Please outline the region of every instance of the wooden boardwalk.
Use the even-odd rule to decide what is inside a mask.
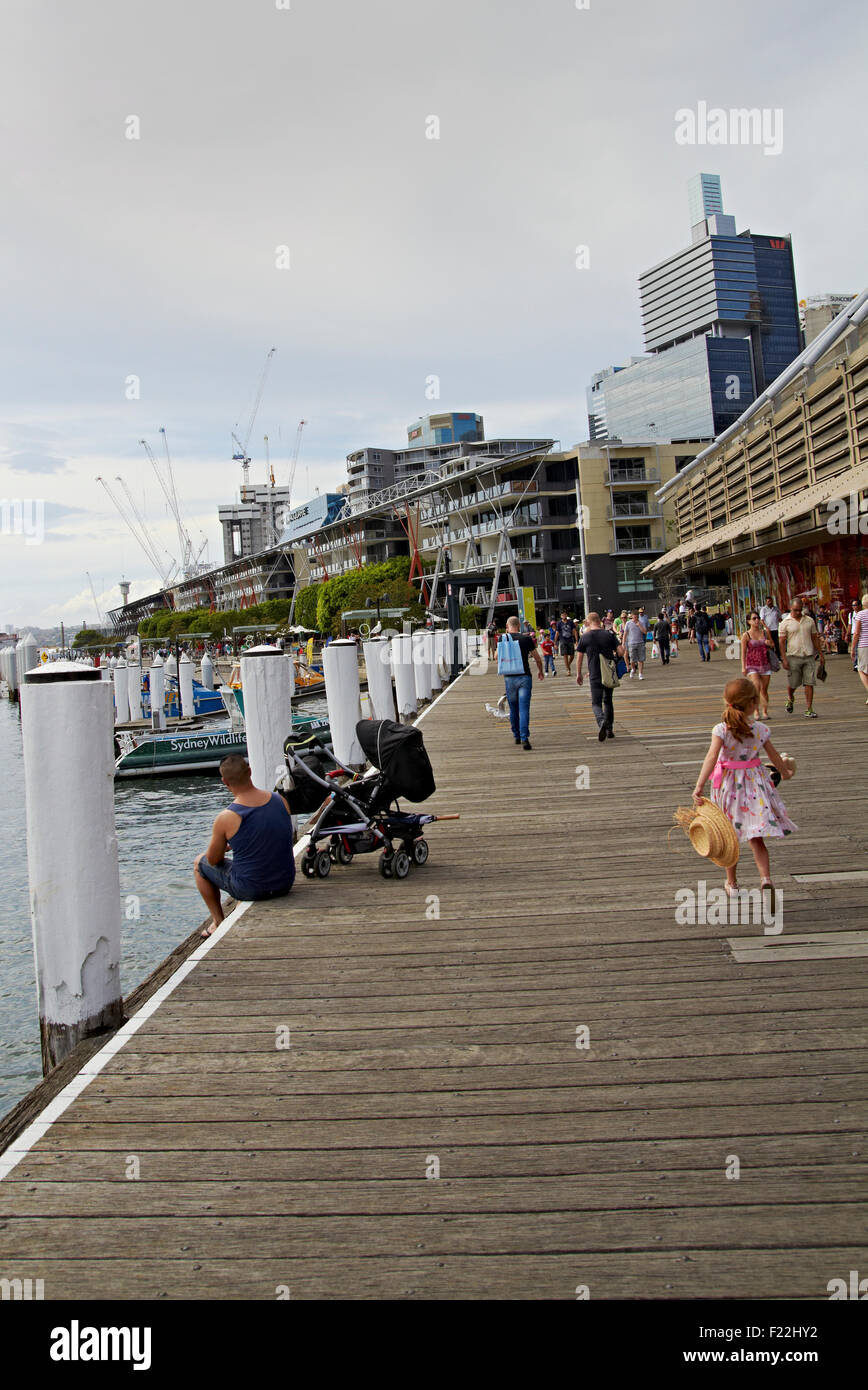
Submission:
[[[815,722],[784,714],[781,676],[773,680],[774,739],[800,766],[785,798],[801,832],[773,850],[773,871],[784,896],[784,934],[755,947],[763,928],[676,924],[675,890],[724,877],[693,854],[679,831],[667,842],[674,806],[686,803],[733,665],[717,655],[708,667],[685,645],[677,662],[616,693],[616,741],[598,744],[586,693],[560,675],[534,687],[530,753],[514,746],[507,723],[484,713],[502,689],[495,675],[465,674],[422,723],[440,788],[429,806],[462,818],[430,827],[431,860],[403,882],[383,882],[370,855],[320,881],[300,880],[289,899],[247,908],[0,1183],[0,1276],[44,1279],[46,1298],[275,1298],[288,1287],[292,1298],[568,1298],[584,1285],[592,1298],[827,1298],[828,1281],[865,1268],[868,990],[858,934],[868,931],[864,693],[845,658],[833,658]],[[740,936],[754,943],[751,960],[739,964],[728,941]],[[741,881],[757,883],[751,858]]]

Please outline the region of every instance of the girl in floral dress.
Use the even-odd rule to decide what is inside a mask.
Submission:
[[[724,691],[725,708],[722,721],[713,727],[711,741],[693,793],[694,804],[701,804],[706,781],[712,779],[712,801],[730,817],[740,842],[749,841],[761,878],[761,889],[770,893],[772,911],[775,904],[765,837],[780,838],[798,829],[791,820],[763,762],[766,757],[787,781],[794,772],[769,741],[769,727],[756,719],[760,696],[753,681],[738,677],[727,684]],[[734,866],[727,869],[726,892],[731,895],[739,890]]]

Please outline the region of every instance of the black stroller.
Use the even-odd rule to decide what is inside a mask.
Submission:
[[[312,735],[302,740],[288,737],[283,748],[292,784],[286,795],[291,813],[314,815],[306,831],[310,841],[299,863],[307,877],[327,877],[333,863],[348,865],[356,854],[381,851],[379,866],[382,877],[404,879],[413,863],[421,866],[428,860],[429,846],[424,837],[424,826],[436,820],[459,817],[402,812],[396,800],[400,795],[416,803],[425,800],[436,790],[433,772],[419,729],[390,720],[363,720],[358,723],[355,732],[365,754],[376,770],[376,774],[358,777],[336,759],[325,735]],[[337,786],[334,779],[346,773],[354,780]]]

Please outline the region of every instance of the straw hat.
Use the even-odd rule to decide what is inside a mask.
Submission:
[[[734,867],[738,863],[740,849],[737,834],[729,817],[714,802],[704,799],[698,807],[678,808],[674,814],[675,822],[684,829],[697,853],[724,868]]]

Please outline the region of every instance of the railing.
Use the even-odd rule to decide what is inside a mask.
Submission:
[[[663,514],[659,506],[646,505],[645,507],[631,507],[627,509],[608,506],[606,514],[607,520],[615,522],[636,519],[659,519]]]
[[[666,550],[666,546],[661,537],[651,537],[646,539],[628,538],[620,538],[610,545],[609,550],[610,555],[626,554],[640,552],[653,552]]]
[[[641,470],[635,469],[624,471],[609,469],[605,476],[605,480],[608,485],[613,485],[652,482],[660,482],[659,470],[655,468],[646,468]]]

